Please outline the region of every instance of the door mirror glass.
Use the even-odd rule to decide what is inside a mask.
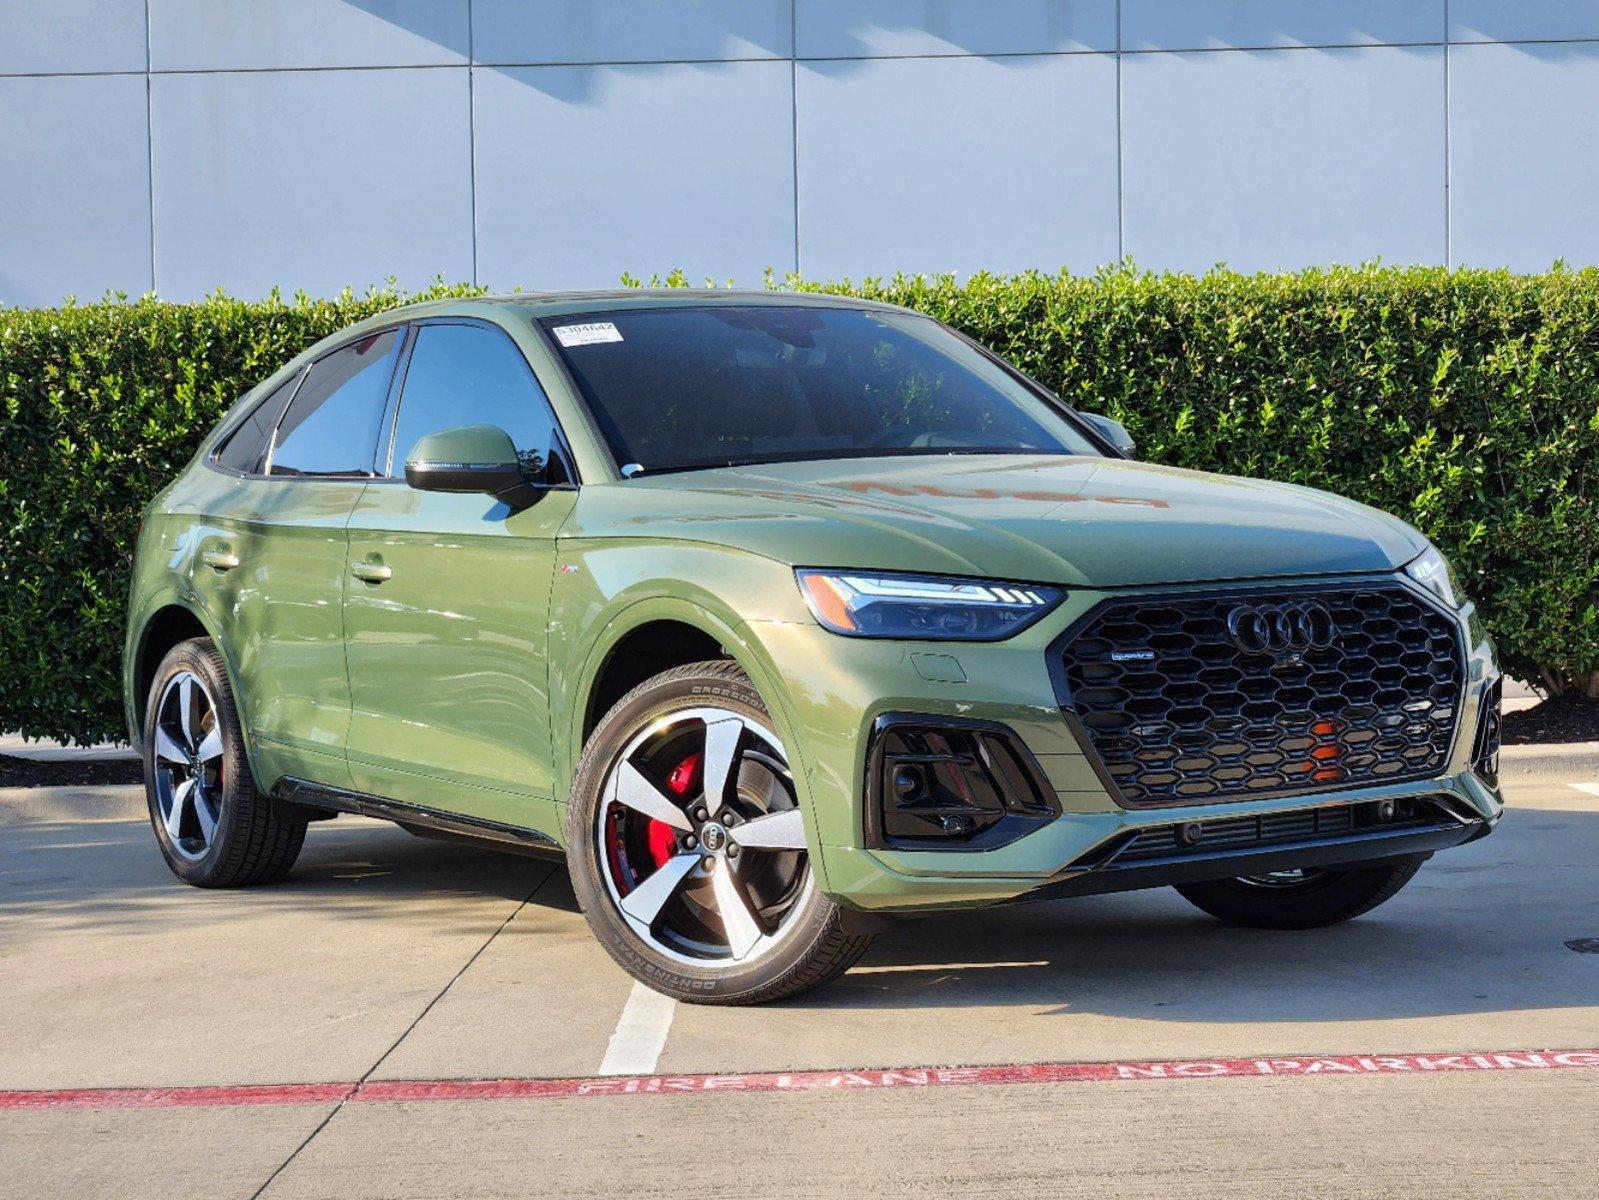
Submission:
[[[1104,415],[1084,412],[1079,414],[1098,433],[1116,449],[1129,457],[1136,457],[1136,443],[1123,425]]]
[[[450,428],[423,436],[408,453],[405,465],[405,479],[412,488],[424,491],[489,494],[506,501],[514,507],[526,507],[536,489],[527,482],[522,462],[510,437],[502,428],[492,425],[474,425]]]

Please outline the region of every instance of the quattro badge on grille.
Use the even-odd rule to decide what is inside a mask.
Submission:
[[[1301,654],[1312,649],[1331,646],[1337,631],[1336,623],[1329,609],[1318,600],[1255,605],[1241,605],[1231,610],[1226,621],[1229,639],[1236,648],[1245,654],[1269,654],[1281,657]]]
[[[1110,655],[1111,661],[1118,663],[1149,663],[1154,662],[1156,656],[1154,650],[1144,649],[1112,651]]]

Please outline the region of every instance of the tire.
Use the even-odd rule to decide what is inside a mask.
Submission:
[[[567,853],[574,892],[597,939],[626,972],[656,991],[695,1004],[745,1005],[786,998],[835,979],[865,954],[872,937],[846,930],[845,910],[817,891],[786,757],[772,733],[769,714],[749,680],[732,662],[708,661],[668,670],[625,695],[601,722],[586,745],[576,773],[566,814]]]
[[[1250,928],[1291,930],[1323,927],[1358,917],[1387,901],[1414,877],[1424,860],[1418,859],[1400,863],[1309,871],[1302,879],[1290,881],[1276,877],[1242,878],[1175,886],[1186,900],[1210,915],[1227,923]]]
[[[150,819],[161,852],[173,874],[193,886],[213,888],[237,887],[276,882],[286,876],[296,861],[305,837],[306,822],[285,815],[271,798],[257,792],[246,754],[239,720],[223,658],[209,638],[196,638],[178,644],[161,660],[149,693],[144,724],[144,773]],[[186,729],[182,713],[191,715]]]

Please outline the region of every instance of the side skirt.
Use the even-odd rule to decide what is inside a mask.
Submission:
[[[280,801],[298,808],[355,814],[390,821],[417,835],[471,843],[485,847],[542,858],[564,859],[564,851],[554,839],[539,831],[446,812],[291,777],[283,777],[273,792]]]

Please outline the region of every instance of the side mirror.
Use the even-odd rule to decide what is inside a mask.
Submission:
[[[477,425],[452,428],[423,436],[406,456],[405,475],[408,484],[417,490],[438,492],[488,494],[503,500],[514,508],[526,507],[541,491],[528,481],[520,457],[509,435],[497,425]]]
[[[1136,443],[1123,425],[1104,415],[1084,412],[1079,414],[1098,433],[1116,449],[1130,458],[1136,457]]]

